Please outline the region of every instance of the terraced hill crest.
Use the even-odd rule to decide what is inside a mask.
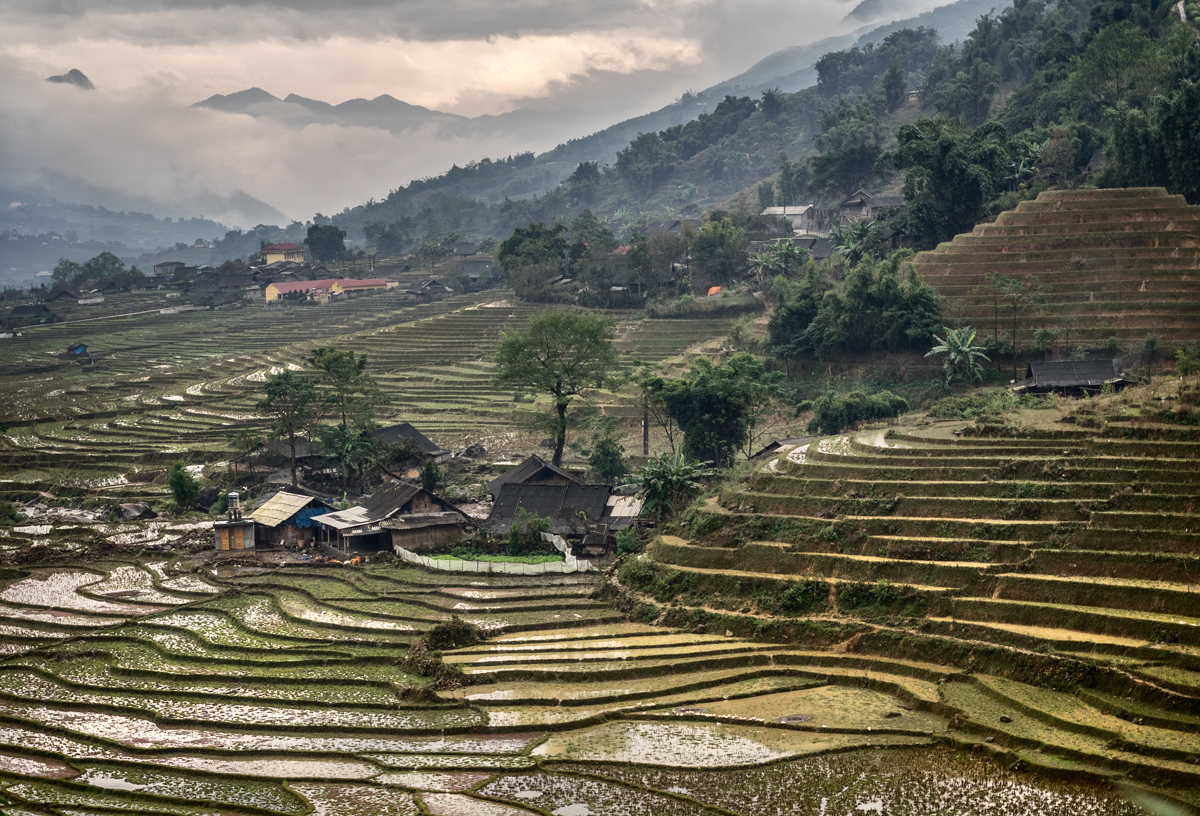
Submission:
[[[876,681],[905,685],[915,660],[931,671],[934,708],[950,719],[957,739],[983,739],[1033,765],[1200,791],[1200,611],[1200,450],[1193,424],[1200,418],[1198,381],[1169,378],[1155,386],[1077,402],[1048,400],[979,422],[914,420],[905,426],[847,433],[786,450],[690,514],[674,536],[661,536],[640,561],[623,564],[616,578],[633,613],[681,628],[727,632],[824,650],[829,666],[857,655]]]
[[[1006,306],[997,302],[986,274],[995,273],[1020,280],[1034,274],[1044,288],[1045,304],[1029,327],[1051,329],[1072,343],[1099,346],[1112,336],[1125,347],[1140,343],[1152,332],[1164,346],[1178,347],[1194,341],[1200,331],[1200,206],[1189,206],[1181,195],[1169,195],[1162,187],[1121,189],[1048,191],[1000,215],[995,223],[982,225],[918,256],[912,261],[918,275],[948,300],[947,314],[990,335],[999,321],[999,336],[1004,337]]]

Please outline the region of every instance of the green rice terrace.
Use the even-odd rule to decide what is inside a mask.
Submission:
[[[428,814],[432,816],[858,816],[865,813],[1103,816],[1189,812],[1200,805],[1200,430],[1200,381],[1173,379],[1079,402],[978,395],[939,402],[930,414],[784,448],[702,499],[607,572],[517,577],[428,571],[383,556],[362,567],[215,557],[194,518],[12,525],[0,531],[0,813],[10,816],[100,816],[104,814]],[[61,325],[32,329],[7,353],[0,381],[9,400],[1,457],[6,497],[84,495],[95,507],[165,496],[162,468],[180,457],[218,467],[229,455],[229,431],[254,425],[262,381],[324,344],[366,353],[394,418],[418,422],[445,444],[516,437],[533,398],[491,388],[491,357],[502,327],[521,327],[536,310],[490,293],[421,306],[204,312],[113,320],[93,340],[94,368],[58,356],[76,334]],[[679,362],[730,330],[717,320],[649,319],[616,314],[621,352],[648,362]],[[623,393],[602,395],[604,409],[631,417],[638,405]],[[79,552],[51,557],[36,543]]]
[[[1153,766],[1160,785],[1190,780],[1188,715],[1145,701],[1124,703],[1113,683],[1082,698],[953,665],[950,649],[876,656],[866,633],[850,648],[753,640],[726,632],[671,627],[643,610],[636,621],[594,596],[595,578],[447,580],[445,576],[380,564],[365,569],[222,567],[185,555],[145,560],[99,560],[80,566],[10,570],[3,575],[0,683],[0,809],[7,814],[434,814],[438,816],[879,813],[1135,814],[1135,806],[1075,775],[1121,759],[1124,774]],[[448,651],[440,665],[413,659],[452,613],[481,628],[486,640]],[[1134,707],[1146,725],[1116,719],[1139,748],[1104,749],[1101,735],[1114,707]],[[1067,724],[1059,743],[1038,741],[1056,718]],[[1021,762],[1056,768],[1059,780],[1030,775]],[[1169,751],[1172,759],[1148,758],[1156,750]]]
[[[1200,206],[1188,206],[1182,196],[1170,195],[1162,188],[1047,191],[998,217],[994,224],[983,224],[913,259],[919,275],[949,301],[948,312],[962,322],[990,332],[997,321],[1003,337],[1011,309],[1002,298],[998,300],[987,275],[997,275],[1021,281],[1033,275],[1041,289],[1041,309],[1025,303],[1020,311],[1038,314],[1037,319],[1069,342],[1099,347],[1111,338],[1129,348],[1154,334],[1163,344],[1178,348],[1194,341],[1200,328],[1200,303],[1196,298],[1195,275],[1200,256]]]
[[[296,369],[316,346],[332,345],[368,355],[370,370],[387,398],[378,421],[412,421],[447,446],[511,440],[536,408],[533,396],[497,391],[491,384],[493,355],[503,329],[519,330],[542,307],[510,303],[496,290],[423,305],[406,304],[391,292],[320,307],[265,310],[258,306],[227,312],[199,311],[168,315],[137,315],[102,321],[89,336],[76,324],[35,327],[4,343],[0,385],[5,397],[0,462],[6,465],[0,493],[23,493],[52,486],[70,491],[91,491],[98,501],[142,501],[163,497],[166,488],[153,480],[174,460],[215,463],[230,459],[230,433],[245,429],[265,430],[268,421],[255,413],[265,379],[288,368]],[[627,313],[616,313],[619,351],[627,358],[658,364],[685,355],[692,347],[713,341],[732,325],[732,319],[635,319]],[[68,344],[82,337],[86,339],[95,365],[82,365],[61,355]],[[612,414],[637,413],[633,398],[614,394],[600,397]]]

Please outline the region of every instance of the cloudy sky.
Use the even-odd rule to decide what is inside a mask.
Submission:
[[[665,105],[687,90],[699,90],[741,72],[775,49],[811,42],[852,28],[843,21],[856,0],[456,0],[433,2],[368,0],[265,2],[202,0],[0,0],[0,26],[6,34],[0,48],[0,185],[14,190],[110,191],[173,206],[176,211],[245,222],[228,197],[240,190],[302,221],[318,210],[329,214],[456,163],[528,149],[544,150],[563,140]],[[215,93],[225,94],[257,86],[282,98],[291,93],[335,103],[387,94],[414,104],[473,117],[531,107],[563,111],[561,124],[528,143],[500,137],[446,141],[423,132],[397,136],[381,130],[324,125],[289,128],[273,121],[186,107]],[[46,77],[77,67],[97,85],[94,93],[45,82]]]

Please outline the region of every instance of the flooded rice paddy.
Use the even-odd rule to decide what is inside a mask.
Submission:
[[[946,746],[951,722],[937,706],[921,703],[940,688],[911,663],[906,677],[835,665],[833,655],[632,623],[590,597],[593,578],[501,578],[444,588],[441,577],[407,568],[228,570],[216,576],[198,560],[160,559],[152,563],[99,562],[82,569],[41,569],[8,578],[0,597],[0,813],[87,816],[100,813],[313,814],[320,816],[644,816],[939,814],[1130,816],[1139,811],[1101,783],[1052,781],[981,753]],[[471,603],[470,617],[495,635],[484,643],[446,654],[469,684],[430,691],[428,678],[405,674],[400,665],[411,643],[461,603]]]

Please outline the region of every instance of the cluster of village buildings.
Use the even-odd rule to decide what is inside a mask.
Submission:
[[[580,474],[556,466],[533,454],[487,483],[486,487],[491,503],[487,514],[470,515],[446,497],[390,474],[381,487],[352,506],[337,510],[332,500],[299,488],[281,489],[252,510],[243,511],[238,500],[231,498],[229,514],[214,525],[214,542],[217,550],[232,551],[282,547],[307,550],[343,560],[402,549],[412,553],[426,553],[450,545],[478,527],[503,537],[518,522],[520,511],[550,520],[550,532],[571,542],[581,550],[600,554],[611,549],[612,535],[637,521],[642,505],[636,497],[605,484],[587,484]],[[413,461],[445,462],[452,456],[407,422],[375,431],[380,440],[406,440],[413,443]],[[319,457],[305,457],[308,467],[320,468]]]
[[[190,265],[177,259],[154,264],[152,275],[134,278],[128,286],[129,292],[154,292],[178,304],[167,307],[172,311],[227,306],[249,302],[270,304],[290,300],[302,300],[323,304],[364,293],[394,290],[401,286],[397,279],[412,272],[408,264],[376,264],[373,258],[365,260],[369,278],[334,277],[324,265],[307,262],[305,246],[289,243],[266,245],[249,264],[237,271],[221,271],[208,265]],[[73,303],[84,305],[103,303],[106,297],[123,289],[115,281],[92,279],[73,287],[55,285],[36,302],[17,305],[5,318],[5,327],[12,328],[58,322],[55,306]],[[460,287],[468,291],[483,287],[491,278],[494,262],[490,255],[479,254],[472,242],[455,243],[441,271],[454,277]],[[403,292],[408,299],[418,301],[439,300],[455,291],[452,286],[433,277],[417,281]]]

